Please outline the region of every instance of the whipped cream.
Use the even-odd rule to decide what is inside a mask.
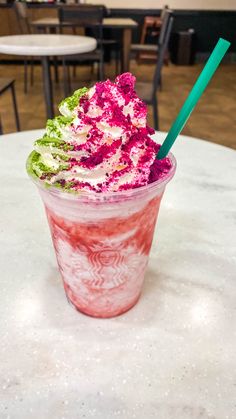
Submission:
[[[29,158],[30,171],[47,184],[72,191],[91,190],[96,192],[117,191],[140,187],[147,184],[166,173],[170,169],[171,164],[168,158],[162,160],[162,167],[156,168],[157,161],[155,159],[159,146],[149,137],[155,131],[147,125],[147,108],[145,104],[137,95],[135,91],[135,77],[130,73],[124,73],[116,78],[114,83],[109,80],[96,83],[91,89],[83,88],[78,90],[70,97],[63,100],[59,106],[60,115],[52,120],[48,120],[44,137],[35,142],[34,149]]]

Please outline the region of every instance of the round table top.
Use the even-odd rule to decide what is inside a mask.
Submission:
[[[4,36],[0,37],[0,53],[20,55],[39,56],[49,56],[68,55],[89,52],[94,50],[97,44],[95,39],[87,36],[48,34],[29,34],[27,35],[18,35]]]
[[[0,351],[1,377],[0,418],[67,419],[90,418],[103,419],[118,418],[199,419],[236,419],[235,403],[236,397],[235,376],[236,366],[235,347],[236,255],[236,196],[235,192],[236,154],[234,150],[189,137],[180,136],[173,150],[178,162],[176,175],[167,187],[162,203],[143,292],[141,298],[135,307],[120,317],[109,319],[93,319],[77,312],[67,303],[54,254],[44,211],[37,190],[25,173],[25,160],[32,147],[32,142],[41,136],[42,130],[0,136],[1,203],[0,208],[1,231],[0,276],[0,320],[1,340]],[[162,142],[165,134],[157,133],[157,141]]]

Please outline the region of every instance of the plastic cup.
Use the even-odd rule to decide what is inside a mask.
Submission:
[[[134,306],[140,297],[159,208],[166,184],[170,181],[175,172],[176,164],[174,157],[170,152],[169,156],[172,162],[172,167],[167,175],[163,178],[146,186],[121,192],[99,193],[82,192],[78,195],[61,191],[56,188],[45,188],[43,182],[33,180],[37,185],[45,207],[60,272],[68,301],[79,311],[94,317],[108,318],[122,314]]]

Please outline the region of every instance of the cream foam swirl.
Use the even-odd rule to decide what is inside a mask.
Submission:
[[[123,190],[146,185],[150,180],[150,173],[159,147],[149,136],[155,132],[147,124],[147,107],[138,97],[134,88],[136,78],[129,73],[124,73],[116,78],[114,84],[109,80],[97,83],[90,89],[85,88],[78,90],[70,97],[64,100],[59,106],[61,115],[47,122],[45,137],[35,142],[34,151],[31,156],[31,169],[34,174],[48,184],[75,191],[83,189],[99,192]]]

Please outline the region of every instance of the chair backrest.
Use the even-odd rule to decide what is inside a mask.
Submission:
[[[14,5],[14,9],[19,27],[20,33],[23,34],[28,34],[32,32],[31,29],[31,27],[29,21],[27,10],[27,6],[25,3],[17,1],[15,1]]]
[[[167,6],[166,4],[162,9],[160,16],[160,19],[163,20],[166,12],[169,8],[168,4]]]
[[[173,15],[173,11],[170,9],[166,9],[166,11],[163,18],[161,27],[159,36],[157,41],[158,47],[159,49],[164,42],[167,30],[169,23],[169,21],[172,15]]]
[[[75,26],[82,27],[87,27],[102,24],[104,13],[104,7],[99,5],[83,5],[77,4],[79,5],[71,5],[61,6],[58,8],[59,20],[61,24],[66,23],[70,23]]]
[[[76,5],[72,5],[60,6],[58,10],[59,21],[61,26],[60,31],[61,33],[64,24],[70,24],[74,28],[84,28],[87,35],[94,37],[98,41],[99,49],[102,50],[103,48],[103,23],[102,25],[105,10],[104,6],[96,5],[85,5],[80,4]]]
[[[169,16],[164,37],[163,41],[159,46],[157,61],[153,80],[153,93],[152,91],[153,96],[156,95],[156,91],[160,83],[161,79],[161,72],[165,56],[166,50],[167,50],[169,41],[174,19],[173,15],[172,17],[173,12],[172,11],[169,15]]]

